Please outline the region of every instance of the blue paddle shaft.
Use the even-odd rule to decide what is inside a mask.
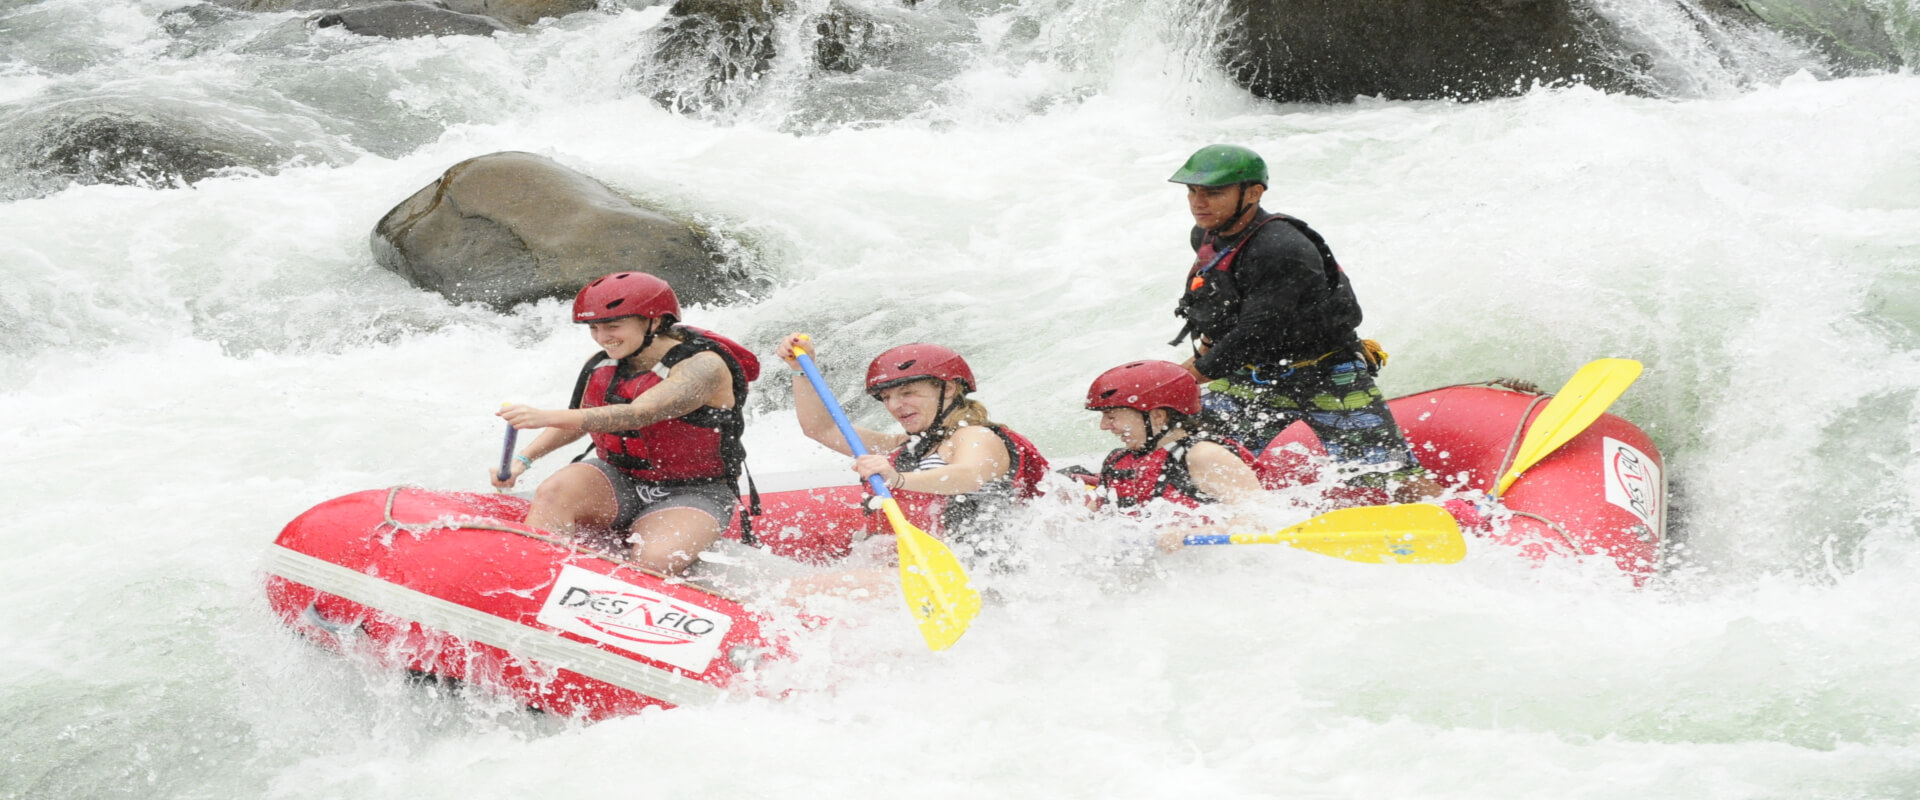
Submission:
[[[510,467],[517,438],[517,430],[508,422],[504,439],[503,452],[497,477],[501,481],[505,481],[512,477]]]
[[[1190,546],[1201,545],[1223,545],[1232,544],[1231,535],[1223,534],[1209,534],[1205,535],[1191,535],[1184,538],[1183,543]]]
[[[835,422],[856,457],[868,455],[862,441],[808,353],[798,351],[796,358],[806,376]],[[868,482],[877,496],[884,498],[892,498],[880,474],[868,476]]]

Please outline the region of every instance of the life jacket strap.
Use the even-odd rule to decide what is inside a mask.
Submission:
[[[763,513],[761,500],[749,469],[742,463],[742,471],[747,483],[749,499],[748,507],[740,512],[741,543],[750,547],[758,546],[759,542],[752,528],[752,518]],[[735,493],[739,494],[739,485],[737,479],[733,484]]]

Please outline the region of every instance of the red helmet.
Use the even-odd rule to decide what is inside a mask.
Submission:
[[[1185,368],[1171,362],[1156,360],[1141,360],[1115,367],[1103,373],[1093,381],[1088,390],[1086,409],[1129,408],[1147,412],[1157,408],[1166,408],[1189,415],[1196,415],[1202,410],[1198,383]]]
[[[577,323],[598,322],[632,316],[652,318],[669,315],[679,320],[680,308],[672,288],[663,279],[641,272],[621,272],[604,276],[591,282],[576,295],[573,307],[573,320]]]
[[[960,381],[968,392],[975,391],[976,385],[970,367],[957,352],[939,345],[923,343],[915,343],[895,347],[880,354],[869,366],[866,382],[867,393],[877,399],[881,390],[917,380],[931,379]]]

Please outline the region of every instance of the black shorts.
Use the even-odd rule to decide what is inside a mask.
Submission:
[[[617,515],[612,525],[615,531],[625,531],[643,516],[658,511],[674,508],[692,508],[708,513],[722,529],[728,525],[739,502],[738,492],[732,484],[724,479],[685,484],[661,485],[637,479],[598,458],[590,458],[579,462],[595,468],[610,482],[618,507]]]
[[[1296,421],[1305,421],[1346,475],[1345,483],[1375,487],[1385,481],[1405,480],[1424,474],[1363,360],[1356,360],[1285,370],[1271,377],[1246,369],[1210,383],[1203,399],[1202,423],[1212,430],[1233,437],[1255,454],[1261,453],[1271,440]]]

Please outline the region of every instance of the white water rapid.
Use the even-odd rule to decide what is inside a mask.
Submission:
[[[633,65],[664,8],[611,7],[496,36],[378,40],[307,26],[299,13],[243,15],[182,29],[176,0],[8,0],[0,5],[0,106],[15,112],[109,96],[196,110],[285,157],[273,171],[239,170],[190,185],[7,185],[0,217],[0,798],[1269,798],[1920,798],[1920,290],[1920,82],[1907,73],[1825,80],[1779,41],[1742,41],[1747,61],[1711,52],[1663,0],[1608,0],[1692,85],[1659,100],[1556,87],[1496,101],[1277,105],[1251,99],[1211,68],[1169,0],[919,4],[954,21],[923,67],[819,79],[786,62],[724,114],[674,115],[650,101]],[[1080,400],[1093,374],[1133,358],[1170,357],[1176,283],[1191,257],[1182,191],[1164,181],[1192,149],[1215,141],[1250,145],[1273,165],[1268,206],[1313,222],[1348,266],[1368,318],[1362,330],[1393,353],[1381,382],[1391,394],[1509,375],[1553,388],[1593,357],[1634,357],[1647,372],[1613,409],[1654,437],[1673,481],[1672,563],[1639,590],[1602,565],[1530,564],[1494,553],[1445,568],[1364,566],[1280,548],[1206,548],[1160,560],[1152,575],[1120,575],[1084,558],[1122,534],[1098,524],[1049,521],[1035,564],[951,651],[926,653],[897,607],[861,609],[768,677],[794,692],[582,725],[437,691],[305,645],[271,618],[261,592],[264,551],[285,521],[328,497],[395,484],[484,491],[503,399],[561,405],[589,341],[554,301],[503,314],[418,291],[374,264],[366,238],[378,217],[459,160],[499,150],[529,150],[701,219],[766,283],[758,297],[688,315],[771,356],[780,334],[811,330],[842,382],[888,343],[937,339],[969,355],[991,410],[1065,462],[1112,447]],[[840,460],[800,436],[781,376],[758,387],[747,441],[755,470],[840,467]],[[856,417],[879,425],[879,411],[854,394]]]

